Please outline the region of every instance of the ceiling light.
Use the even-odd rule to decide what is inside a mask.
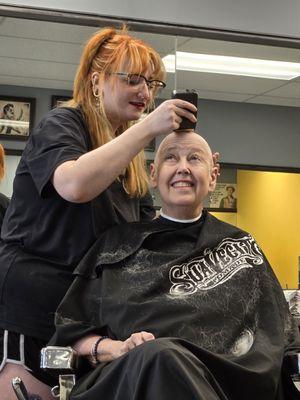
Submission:
[[[226,56],[214,55],[180,52],[176,52],[176,70],[203,72],[236,75],[273,79],[289,80],[300,76],[300,63],[297,63],[278,61]],[[175,55],[169,54],[162,59],[166,68],[167,72],[175,73]]]

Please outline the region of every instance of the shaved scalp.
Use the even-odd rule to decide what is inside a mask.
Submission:
[[[193,141],[196,145],[200,145],[203,151],[208,154],[209,158],[211,162],[211,168],[213,165],[213,161],[211,148],[205,139],[197,133],[193,131],[187,130],[189,131],[173,132],[165,137],[160,144],[154,159],[154,163],[156,168],[158,168],[160,164],[162,157],[163,153],[171,146],[179,146],[184,145],[184,140],[188,139],[190,145]]]

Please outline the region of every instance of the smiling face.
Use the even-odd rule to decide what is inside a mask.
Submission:
[[[180,133],[173,133],[169,135],[164,139],[159,148],[155,159],[155,163],[151,165],[150,177],[153,187],[157,187],[160,193],[163,205],[162,209],[164,213],[171,217],[179,219],[189,219],[197,217],[203,209],[203,202],[208,193],[214,190],[217,177],[217,168],[213,166],[212,153],[206,141],[200,136],[194,132],[182,132]]]

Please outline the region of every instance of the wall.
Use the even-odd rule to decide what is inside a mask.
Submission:
[[[275,272],[282,286],[292,288],[298,287],[298,258],[300,255],[300,236],[299,232],[300,222],[300,209],[299,205],[300,195],[300,174],[250,171],[243,171],[239,170],[237,175],[238,191],[238,205],[237,224],[240,228],[244,229],[252,234],[258,242],[267,257]]]
[[[222,162],[242,164],[263,165],[287,167],[296,167],[300,168],[300,159],[299,155],[300,143],[300,115],[298,107],[289,107],[217,101],[201,100],[200,98],[198,108],[198,123],[197,128],[208,141],[214,151],[220,151]]]
[[[6,85],[0,85],[0,92],[1,96],[31,97],[36,99],[36,104],[35,115],[33,125],[36,125],[45,113],[51,109],[51,95],[66,96],[71,96],[71,92],[58,90],[37,88],[26,87],[22,87]],[[11,140],[5,140],[1,139],[0,141],[4,146],[5,148],[12,149],[23,149],[26,142]]]
[[[300,168],[300,159],[299,155],[300,143],[300,115],[298,107],[289,107],[218,101],[200,99],[198,103],[198,117],[197,132],[201,133],[209,142],[213,150],[221,152],[221,162],[228,163],[258,165],[265,165],[279,167],[291,167]],[[36,98],[35,125],[50,108],[52,95],[71,95],[71,92],[48,89],[0,85],[0,94],[13,96],[32,97]],[[24,142],[2,141],[6,148],[23,149]]]
[[[237,213],[225,212],[211,212],[211,214],[215,216],[217,218],[232,225],[238,226],[237,225]]]
[[[19,162],[20,158],[20,156],[10,155],[6,155],[5,158],[5,175],[3,179],[0,183],[0,193],[2,193],[9,197],[12,197],[13,181],[15,174],[15,172]]]
[[[238,0],[191,0],[187,1],[177,0],[168,0],[153,2],[142,0],[104,0],[100,2],[96,0],[50,0],[16,0],[12,2],[2,2],[2,4],[34,7],[96,14],[104,16],[117,16],[151,21],[173,23],[181,25],[188,25],[246,32],[261,33],[271,35],[288,36],[300,38],[300,26],[299,22],[300,4],[299,0]]]
[[[299,232],[300,222],[300,209],[299,205],[300,193],[300,174],[272,172],[251,171],[237,170],[238,209],[238,213],[211,213],[218,218],[226,222],[237,226],[252,234],[264,252],[283,288],[298,288],[298,272],[300,265],[300,236]]]
[[[300,256],[300,237],[299,233],[300,219],[300,174],[275,173],[248,171],[238,171],[237,179],[238,189],[238,213],[216,213],[216,216],[227,222],[238,226],[252,233],[266,254],[278,277],[283,287],[296,287],[298,280],[298,256]],[[300,142],[296,143],[297,135],[297,124],[293,125],[293,119],[297,121],[297,109],[293,108],[210,101],[200,100],[199,109],[201,114],[199,119],[201,126],[199,130],[207,137],[214,150],[221,150],[222,161],[227,158],[231,163],[233,159],[238,160],[242,163],[251,163],[255,160],[265,164],[271,164],[292,165],[291,160],[300,162],[299,155]],[[36,112],[36,122],[51,108],[51,95],[69,95],[69,93],[44,89],[4,86],[0,86],[1,94],[8,95],[36,97],[37,101]],[[1,190],[10,197],[12,189],[12,180],[18,157],[14,156],[7,156],[8,175],[2,183]],[[24,142],[1,141],[6,147],[22,148]],[[290,117],[290,128],[283,129],[285,124]],[[258,134],[254,142],[252,130]],[[147,158],[153,158],[153,152]],[[233,119],[233,112],[237,113]],[[225,182],[229,178],[224,176]],[[294,128],[294,137],[291,133]],[[274,146],[274,142],[280,145]],[[298,142],[300,137],[298,132]]]
[[[287,37],[300,38],[300,26],[299,22],[300,4],[299,0],[239,0],[190,0],[186,2],[179,0],[166,0],[162,2],[148,2],[140,0],[115,0],[105,1],[87,0],[83,1],[77,0],[70,1],[66,0],[16,0],[12,2],[2,2],[0,5],[15,5],[89,13],[104,16],[111,16],[177,24],[221,29]],[[200,109],[200,130],[208,139],[215,150],[222,150],[222,162],[230,162],[299,167],[300,116],[298,110],[285,107],[278,107],[202,101]],[[299,227],[300,223],[299,209],[300,187],[300,175],[238,171],[239,213],[235,216],[228,214],[222,216],[230,222],[236,221],[238,225],[252,233],[261,245],[274,268],[283,286],[295,287],[297,283],[298,260],[300,245]],[[36,89],[30,90],[30,96],[37,97],[37,118],[48,109],[49,105],[42,100],[43,95]],[[233,108],[240,118],[231,118]],[[28,88],[22,88],[22,95],[27,97]],[[244,143],[241,147],[238,138]],[[13,95],[9,87],[8,94]],[[287,122],[293,124],[288,127]]]

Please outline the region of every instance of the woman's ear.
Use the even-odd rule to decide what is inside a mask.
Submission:
[[[103,90],[103,80],[102,80],[100,75],[99,72],[93,72],[91,78],[92,87],[93,95],[96,97],[100,97],[100,94]]]
[[[151,163],[150,166],[150,182],[152,187],[155,188],[157,187],[157,173],[156,168],[154,163]]]
[[[98,86],[99,80],[99,73],[97,72],[93,72],[91,79],[92,79],[92,85],[94,88],[97,84]]]

